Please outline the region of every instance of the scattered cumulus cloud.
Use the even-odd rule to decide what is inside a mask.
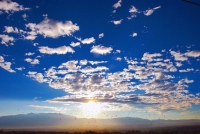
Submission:
[[[15,70],[11,69],[11,67],[12,63],[10,62],[5,61],[3,56],[0,56],[0,67],[4,69],[9,72],[15,72]]]
[[[104,33],[100,33],[102,34],[99,34],[99,38],[100,38],[104,37]]]
[[[39,45],[39,43],[33,43],[33,46],[35,46]]]
[[[190,51],[185,53],[186,56],[191,57],[195,57],[193,58],[200,57],[200,51],[196,50],[197,51]]]
[[[116,60],[121,61],[122,59],[123,58],[117,57]]]
[[[130,36],[135,37],[137,36],[137,33],[135,32]]]
[[[109,70],[107,67],[103,66],[99,66],[95,68],[93,68],[89,66],[86,67],[80,70],[82,73],[90,73],[97,72],[105,70]]]
[[[76,47],[80,46],[80,42],[76,42],[75,44],[75,42],[71,42],[70,45],[70,46],[75,47]]]
[[[80,65],[87,65],[88,62],[85,58],[84,60],[80,60]]]
[[[74,24],[70,21],[65,21],[64,23],[59,21],[54,20],[46,18],[43,21],[38,24],[32,23],[25,24],[27,25],[25,26],[31,30],[31,31],[27,33],[26,39],[33,40],[37,37],[37,34],[39,34],[45,37],[57,38],[61,36],[69,36],[73,34],[75,32],[79,30],[79,26],[76,25],[78,24]]]
[[[112,49],[113,50],[111,47],[107,47],[99,45],[95,46],[93,46],[90,52],[92,53],[99,54],[103,55],[111,53]]]
[[[113,10],[112,13],[116,13],[116,10]]]
[[[13,2],[10,0],[4,0],[0,1],[0,9],[2,12],[9,13],[13,13],[15,12],[28,10],[31,8],[26,8],[22,6],[24,5],[19,5],[18,3],[14,2]]]
[[[116,53],[121,53],[121,50],[116,50]]]
[[[188,69],[179,70],[179,72],[190,72],[195,70],[192,68],[186,68]]]
[[[57,48],[50,48],[47,46],[40,46],[39,49],[40,53],[47,54],[59,54],[74,53],[75,52],[71,47],[67,46],[61,46]]]
[[[95,65],[105,63],[109,62],[107,61],[88,61],[90,64]]]
[[[187,61],[188,59],[185,55],[180,53],[181,52],[175,52],[177,51],[170,50],[171,55],[173,56],[176,61]]]
[[[19,71],[21,71],[25,69],[25,67],[20,67],[18,68],[14,68],[17,69]]]
[[[95,42],[95,41],[94,37],[90,37],[92,38],[86,38],[82,40],[81,39],[81,43],[86,44],[90,44]]]
[[[116,20],[110,21],[114,24],[117,25],[121,24],[123,19],[119,19],[121,20]]]
[[[35,54],[34,52],[29,52],[24,54],[27,56],[31,56]]]
[[[136,7],[135,6],[131,6],[131,8],[129,10],[130,13],[137,13],[138,11]]]
[[[19,31],[16,27],[14,28],[11,26],[4,26],[5,29],[4,32],[9,33],[19,33]]]
[[[122,0],[119,0],[118,2],[113,5],[113,8],[117,9],[117,8],[121,7],[121,4]]]
[[[129,8],[130,17],[127,17],[129,20],[137,16],[135,15],[138,13],[140,13],[136,7],[135,6],[131,6],[130,10]]]
[[[155,60],[155,57],[159,57],[163,55],[159,53],[150,54],[147,52],[143,54],[142,60],[152,61]]]
[[[26,22],[27,20],[28,15],[26,13],[25,12],[22,16],[22,17]]]
[[[31,64],[36,65],[34,64],[39,64],[39,60],[37,59],[26,58],[25,60],[24,58],[24,61],[29,62]]]
[[[0,34],[1,44],[3,44],[7,46],[9,45],[7,44],[13,45],[13,42],[16,40],[12,37],[4,34]]]
[[[43,82],[48,83],[50,87],[57,89],[63,89],[67,92],[73,94],[69,96],[58,97],[47,101],[56,103],[81,102],[86,102],[91,99],[91,96],[95,98],[97,102],[113,102],[118,104],[122,104],[127,103],[127,105],[132,104],[147,104],[146,108],[151,104],[155,106],[152,110],[164,111],[173,110],[181,110],[189,108],[193,103],[200,104],[199,98],[190,97],[189,95],[188,84],[194,83],[194,80],[187,78],[182,78],[176,77],[170,72],[178,72],[176,68],[177,64],[180,64],[180,62],[168,60],[164,57],[164,53],[153,53],[145,52],[141,58],[124,58],[128,66],[120,71],[114,72],[108,72],[110,69],[106,66],[95,66],[99,64],[107,63],[107,61],[90,61],[86,59],[80,60],[73,60],[62,63],[59,67],[52,67],[48,69],[43,73],[32,72],[28,72],[27,76],[32,78],[42,83]],[[146,92],[142,94],[134,94],[135,90],[140,90]],[[120,94],[121,92],[126,93],[134,92],[131,94]],[[140,81],[137,84],[133,81]],[[118,58],[119,62],[121,59],[119,56]],[[89,64],[92,66],[85,66]]]
[[[162,7],[160,6],[156,7],[152,9],[149,9],[145,11],[144,10],[144,15],[149,16],[156,10]]]

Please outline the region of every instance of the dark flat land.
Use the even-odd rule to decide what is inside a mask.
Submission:
[[[0,134],[200,134],[200,130],[166,130],[148,131],[132,130],[131,131],[119,132],[120,131],[106,132],[99,132],[91,131],[79,132],[75,132],[71,133],[67,132],[46,131],[0,131]]]

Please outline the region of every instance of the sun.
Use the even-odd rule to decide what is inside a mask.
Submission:
[[[83,114],[88,117],[94,117],[99,113],[101,112],[101,104],[97,102],[95,102],[91,100],[92,101],[86,102],[88,103],[82,104],[82,106]]]

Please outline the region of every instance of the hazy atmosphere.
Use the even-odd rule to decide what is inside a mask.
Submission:
[[[0,113],[0,129],[20,129],[33,130],[36,128],[40,130],[53,130],[57,129],[70,130],[86,130],[90,128],[97,130],[110,129],[149,128],[171,126],[186,126],[200,125],[200,6],[194,3],[200,3],[200,0],[193,0],[193,3],[187,1],[179,0],[83,0],[0,0]]]

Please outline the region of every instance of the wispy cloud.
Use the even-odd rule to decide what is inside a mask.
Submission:
[[[58,112],[63,112],[67,111],[67,109],[63,107],[56,107],[48,106],[34,105],[28,105],[31,107],[38,109],[48,109]]]

